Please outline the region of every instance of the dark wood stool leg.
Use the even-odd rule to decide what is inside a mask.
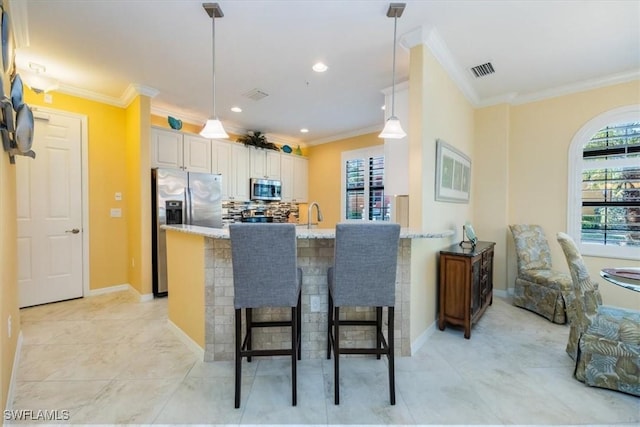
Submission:
[[[291,307],[291,353],[292,375],[292,406],[297,406],[297,372],[298,334],[297,321],[298,317],[297,313],[298,311],[297,307]]]
[[[301,360],[301,326],[302,320],[301,311],[301,291],[298,296],[297,311],[297,356],[298,360]]]
[[[235,408],[240,408],[241,386],[241,353],[242,339],[241,328],[242,316],[241,309],[236,309],[235,312]]]
[[[246,321],[246,335],[247,337],[246,350],[252,350],[252,329],[253,325],[252,318],[252,308],[247,308],[245,309]],[[249,363],[253,360],[251,356],[247,356],[247,360]]]
[[[394,354],[394,307],[388,307],[388,357],[389,373],[389,377],[390,399],[391,405],[395,405],[396,401],[395,396],[395,377]]]
[[[328,292],[328,306],[327,319],[328,323],[327,330],[327,359],[331,359],[331,352],[332,342],[331,335],[332,337],[333,319],[333,301],[332,296],[330,290]]]
[[[339,307],[334,307],[334,319],[333,323],[334,327],[333,343],[334,363],[334,402],[337,406],[339,403],[339,362],[340,356],[339,337]]]
[[[382,331],[382,307],[376,307],[376,349],[378,350],[382,348],[382,341],[381,337]],[[379,352],[376,356],[377,360],[381,359],[381,355]]]

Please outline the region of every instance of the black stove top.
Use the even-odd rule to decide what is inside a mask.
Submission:
[[[241,222],[246,223],[272,223],[273,221],[273,217],[271,216],[248,216],[250,217],[245,217],[241,218]]]

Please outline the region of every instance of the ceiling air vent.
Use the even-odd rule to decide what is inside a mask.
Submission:
[[[270,95],[267,94],[267,93],[255,88],[243,94],[243,96],[247,97],[255,101],[258,101]]]
[[[471,70],[477,79],[478,78],[482,77],[495,73],[493,66],[490,62],[487,62],[487,63],[480,65],[472,67]]]

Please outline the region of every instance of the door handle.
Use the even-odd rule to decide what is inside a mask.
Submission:
[[[77,234],[81,231],[77,228],[75,228],[71,230],[65,230],[65,233],[68,233]]]

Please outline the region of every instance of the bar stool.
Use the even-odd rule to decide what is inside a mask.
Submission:
[[[239,408],[241,392],[241,361],[245,356],[250,363],[253,356],[291,355],[292,405],[297,406],[297,368],[296,361],[301,358],[300,334],[301,330],[301,294],[302,272],[297,266],[296,230],[294,224],[253,224],[246,223],[229,225],[231,244],[234,291],[235,325],[235,408]],[[252,332],[254,328],[270,328],[291,327],[291,347],[284,349],[252,349]],[[279,321],[254,321],[252,317],[252,309],[265,307],[291,307],[291,319]],[[245,309],[246,321],[244,338],[242,338],[242,309]]]
[[[391,405],[395,405],[394,338],[394,317],[396,272],[400,225],[391,223],[373,222],[364,223],[341,223],[336,226],[334,265],[328,269],[328,324],[327,359],[330,359],[332,349],[334,354],[334,404],[339,405],[339,354],[375,354],[379,360],[384,353],[388,358],[390,401]],[[376,327],[376,348],[340,348],[340,327],[357,325]],[[340,308],[345,306],[358,307],[376,307],[376,320],[340,320]],[[382,332],[382,307],[387,307],[388,317],[388,343]]]

